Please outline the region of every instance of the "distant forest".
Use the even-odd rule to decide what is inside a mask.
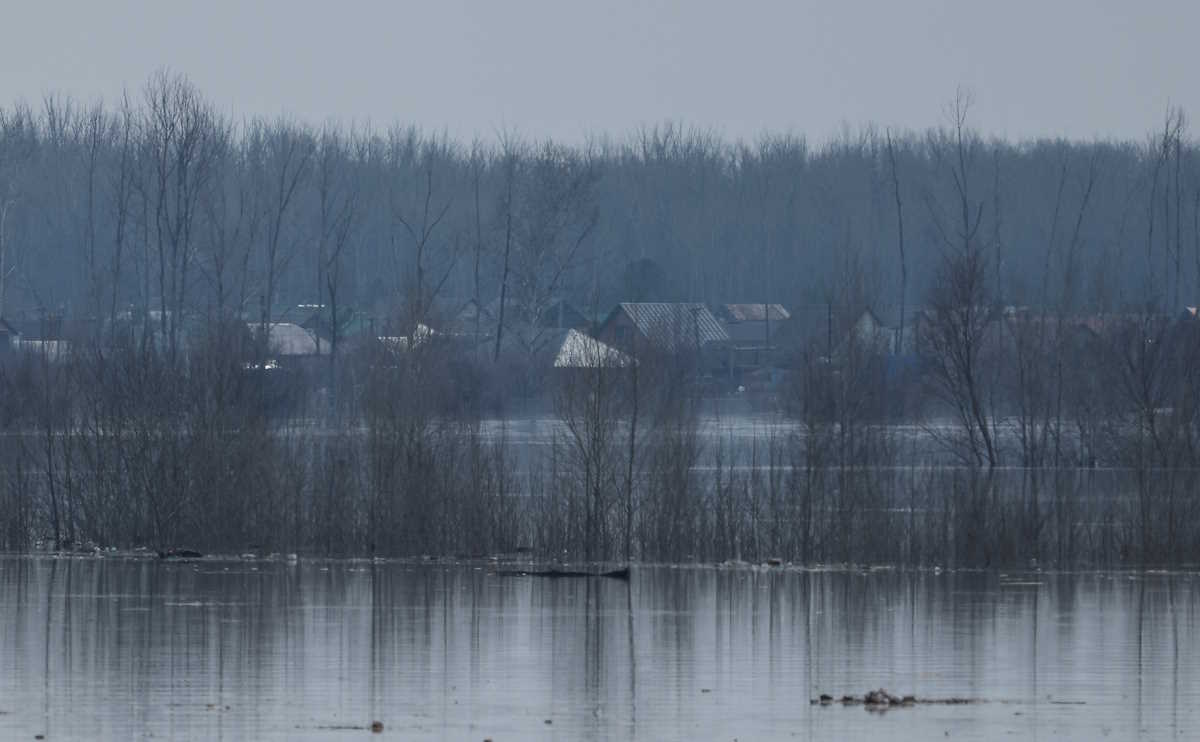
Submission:
[[[985,252],[991,293],[1001,304],[1101,312],[1171,308],[1195,302],[1200,281],[1200,152],[1180,111],[1149,112],[1143,141],[988,140],[976,133],[965,93],[929,115],[935,126],[921,133],[868,126],[819,143],[791,133],[766,134],[754,141],[728,141],[704,129],[667,124],[575,145],[537,139],[535,133],[501,132],[486,141],[457,141],[409,125],[342,127],[286,119],[237,119],[225,114],[186,79],[163,72],[121,101],[92,104],[53,96],[0,109],[0,315],[33,317],[43,312],[100,319],[130,308],[208,315],[238,313],[252,317],[302,303],[337,303],[383,317],[404,311],[417,320],[475,297],[486,305],[506,288],[523,312],[534,314],[553,297],[566,297],[582,309],[601,314],[618,301],[778,302],[798,312],[831,304],[849,314],[868,307],[893,320],[901,304],[920,305],[941,256],[968,237]]]

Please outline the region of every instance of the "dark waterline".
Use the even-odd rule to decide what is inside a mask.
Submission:
[[[631,581],[497,577],[482,567],[336,562],[195,562],[4,557],[0,567],[0,739],[98,739],[347,739],[369,737],[372,720],[384,723],[384,738],[457,739],[850,739],[879,734],[894,739],[1133,739],[1192,739],[1200,732],[1200,625],[1196,573],[1108,573],[1044,574],[806,571],[694,568],[635,568]],[[818,693],[859,693],[879,686],[924,697],[967,696],[984,703],[894,710],[882,715],[855,708],[809,706]]]

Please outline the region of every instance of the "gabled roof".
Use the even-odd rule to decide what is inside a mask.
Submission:
[[[574,329],[569,329],[556,344],[557,350],[553,364],[554,368],[602,368],[625,367],[631,362],[628,356],[615,348]]]
[[[773,322],[789,319],[791,315],[781,304],[775,303],[768,304],[758,303],[738,303],[736,304],[721,304],[716,306],[716,315],[721,319],[727,322],[746,322],[750,321],[763,322],[768,319]]]
[[[276,322],[268,324],[267,331],[267,342],[270,352],[282,356],[324,355],[329,354],[329,344],[325,341],[318,338],[311,332],[293,323]],[[261,328],[261,323],[249,322],[247,324],[252,333],[258,334]]]
[[[730,339],[725,328],[703,303],[642,303],[626,302],[620,304],[616,311],[624,312],[647,339],[661,348],[672,351],[684,348],[694,348],[698,345],[702,347],[711,343],[727,343]]]

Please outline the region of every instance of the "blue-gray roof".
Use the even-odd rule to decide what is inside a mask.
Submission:
[[[703,303],[625,302],[618,306],[629,317],[647,339],[664,349],[672,351],[684,348],[695,348],[697,344],[702,347],[711,343],[727,343],[730,339],[725,328]]]

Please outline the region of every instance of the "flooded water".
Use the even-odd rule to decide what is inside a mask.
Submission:
[[[817,739],[1195,739],[1200,736],[1200,619],[1197,574],[1039,574],[818,571],[635,567],[631,581],[497,576],[477,567],[339,562],[198,562],[0,557],[0,738],[63,740],[194,739],[708,740]],[[982,702],[958,706],[919,706],[876,713],[860,707],[812,706],[808,700],[823,692],[858,694],[879,687],[920,697],[966,696]]]

